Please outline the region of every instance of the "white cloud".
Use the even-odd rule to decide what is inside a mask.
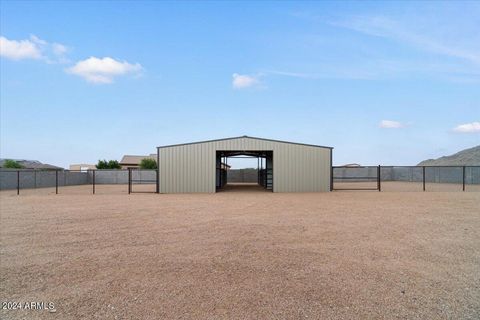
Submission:
[[[402,123],[397,121],[387,120],[382,120],[379,125],[380,128],[394,129],[403,128],[406,126]]]
[[[58,56],[66,54],[67,50],[68,51],[67,47],[61,44],[57,43],[53,43],[52,46],[53,53]]]
[[[258,86],[260,83],[258,77],[249,75],[242,75],[235,73],[232,76],[232,84],[233,88],[237,89],[241,89]]]
[[[468,123],[459,125],[454,128],[453,131],[460,133],[480,133],[480,122],[471,122],[473,123]]]
[[[5,37],[1,36],[0,39],[0,56],[10,59],[14,60],[31,59],[41,59],[42,55],[41,50],[35,41],[27,40],[10,40]]]
[[[41,39],[34,35],[31,35],[30,38],[31,41],[39,45],[43,46],[48,45],[48,42],[42,39]]]
[[[20,40],[10,40],[5,37],[0,37],[0,55],[11,60],[34,59],[42,60],[48,63],[67,63],[68,61],[65,55],[69,49],[65,46],[58,43],[50,43],[31,34],[30,39]]]
[[[51,50],[54,56],[54,60],[50,59],[49,60],[48,62],[52,63],[61,63],[63,64],[68,63],[71,61],[67,58],[66,54],[68,53],[69,49],[64,45],[57,43],[52,43],[51,46]]]
[[[100,84],[112,83],[115,77],[130,74],[139,74],[143,68],[139,63],[131,64],[125,61],[118,61],[109,57],[100,58],[90,57],[90,58],[77,62],[73,67],[66,69],[67,72],[82,77],[89,82]]]

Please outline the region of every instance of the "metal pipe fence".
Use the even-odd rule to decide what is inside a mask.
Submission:
[[[136,169],[130,168],[128,174],[128,193],[157,193],[157,184],[158,170]]]
[[[354,166],[334,166],[332,169],[332,190],[351,190],[406,191],[480,191],[480,166]]]
[[[25,193],[33,194],[42,192],[51,194],[68,193],[94,194],[99,193],[118,193],[157,192],[157,178],[158,174],[157,170],[137,169],[75,170],[44,170],[22,169],[0,169],[0,190],[16,190],[16,194]]]
[[[68,193],[96,194],[115,193],[157,193],[158,170],[131,169],[105,170],[54,170],[0,169],[0,190],[10,190],[18,195],[22,193],[42,192],[51,194]],[[332,178],[332,190],[360,190],[393,191],[480,191],[480,166],[373,166],[351,167],[334,166],[331,170]],[[258,173],[258,181],[264,188],[273,188],[273,173],[271,169],[260,169]],[[226,174],[220,174],[219,178],[222,184],[226,179]]]

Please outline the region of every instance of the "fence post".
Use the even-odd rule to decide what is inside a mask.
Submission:
[[[333,174],[334,172],[332,163],[331,162],[330,173],[330,191],[333,191]]]
[[[56,181],[56,194],[58,194],[58,170],[56,170],[55,173],[56,173],[55,177]]]
[[[96,171],[95,169],[91,171],[93,171],[92,181],[92,185],[93,189],[92,190],[93,194],[95,194],[95,175]]]
[[[259,158],[257,155],[257,184],[259,184],[260,180],[259,164]]]
[[[423,171],[422,169],[423,179],[423,191],[427,190],[426,189],[426,177],[425,170],[425,166],[422,167]]]
[[[381,190],[381,166],[379,165],[377,169],[377,186],[379,193]]]
[[[128,194],[132,193],[131,192],[131,168],[128,168]]]
[[[461,190],[465,191],[465,187],[466,173],[466,168],[467,167],[463,166],[462,177],[462,186],[463,184],[462,188],[464,188]]]
[[[17,195],[19,195],[20,187],[20,170],[17,170]]]
[[[267,162],[267,158],[265,158],[265,172],[264,185],[265,183],[264,188],[267,189],[268,179],[268,175]]]

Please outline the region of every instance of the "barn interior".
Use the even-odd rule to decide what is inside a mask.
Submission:
[[[273,151],[261,151],[257,150],[251,151],[240,150],[236,151],[229,150],[227,151],[216,151],[216,191],[228,191],[232,192],[239,191],[273,191],[273,182],[274,178],[273,173]],[[232,173],[229,174],[230,168],[229,163],[229,158],[241,159],[242,158],[257,158],[256,177],[250,177],[244,181],[239,180],[238,177],[233,177]]]

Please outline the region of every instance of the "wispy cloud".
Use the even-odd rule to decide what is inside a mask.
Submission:
[[[359,68],[347,68],[341,67],[333,68],[330,66],[321,67],[322,72],[316,73],[306,73],[285,71],[281,70],[263,69],[255,75],[247,75],[233,74],[232,85],[234,89],[243,89],[251,87],[260,87],[265,84],[269,77],[275,77],[275,76],[309,80],[331,79],[356,80],[371,80],[378,79],[380,75],[375,71]],[[261,82],[260,78],[263,78]]]
[[[354,16],[347,19],[330,22],[331,25],[350,29],[368,35],[386,38],[409,45],[421,50],[436,54],[447,56],[464,60],[480,66],[480,51],[474,50],[462,46],[452,40],[448,41],[437,36],[430,35],[426,32],[413,29],[411,25],[407,25],[393,18],[379,15],[381,16]],[[434,29],[435,25],[430,27]]]
[[[68,63],[71,61],[67,58],[66,54],[68,53],[69,49],[64,45],[58,43],[54,43],[50,46],[52,47],[52,51],[56,58],[54,61],[61,63]]]
[[[129,63],[126,61],[119,61],[109,57],[100,58],[94,57],[90,57],[90,58],[77,62],[73,67],[66,69],[66,72],[79,76],[85,79],[86,81],[97,84],[108,84],[113,82],[115,77],[130,74],[134,74],[138,75],[143,69],[139,63]]]
[[[278,70],[265,70],[261,73],[266,76],[270,75],[273,76],[281,76],[302,79],[310,80],[327,79],[338,79],[361,80],[369,80],[374,79],[379,76],[370,70],[366,70],[359,68],[348,68],[341,67],[333,68],[330,66],[316,66],[322,70],[322,72],[316,73],[310,73],[294,72]]]
[[[18,60],[31,59],[42,60],[48,63],[67,63],[66,52],[67,54],[68,49],[65,45],[57,43],[50,43],[32,34],[29,39],[19,40],[11,40],[3,36],[0,37],[0,56],[4,57],[8,59],[18,61]]]
[[[457,126],[453,129],[454,132],[461,133],[480,133],[480,122],[473,122],[471,123],[461,124]]]
[[[398,129],[406,127],[406,124],[397,121],[389,120],[381,120],[379,124],[380,129],[381,128],[390,129]]]
[[[294,74],[298,71],[307,70],[334,78],[343,78],[350,79],[349,76],[359,74],[361,79],[390,79],[394,78],[429,77],[453,82],[470,83],[480,82],[480,30],[480,7],[472,3],[461,5],[444,3],[437,5],[404,5],[402,10],[383,12],[377,10],[376,14],[331,15],[315,12],[294,12],[292,16],[310,23],[312,32],[303,36],[311,49],[317,49],[319,58],[326,57],[318,61],[320,65],[315,62],[301,69],[289,68]],[[339,56],[331,56],[330,52],[339,52]],[[325,68],[331,67],[332,71],[324,72]],[[335,34],[336,38],[331,38],[329,34]],[[344,30],[331,30],[332,27]],[[352,30],[355,34],[343,31]]]
[[[309,79],[316,79],[321,78],[321,76],[317,74],[300,73],[296,72],[292,72],[275,70],[267,70],[263,73],[269,74],[283,76],[296,78]]]
[[[234,89],[244,89],[254,87],[258,87],[261,83],[259,79],[259,75],[241,75],[243,74],[234,73],[232,76],[232,85]]]

